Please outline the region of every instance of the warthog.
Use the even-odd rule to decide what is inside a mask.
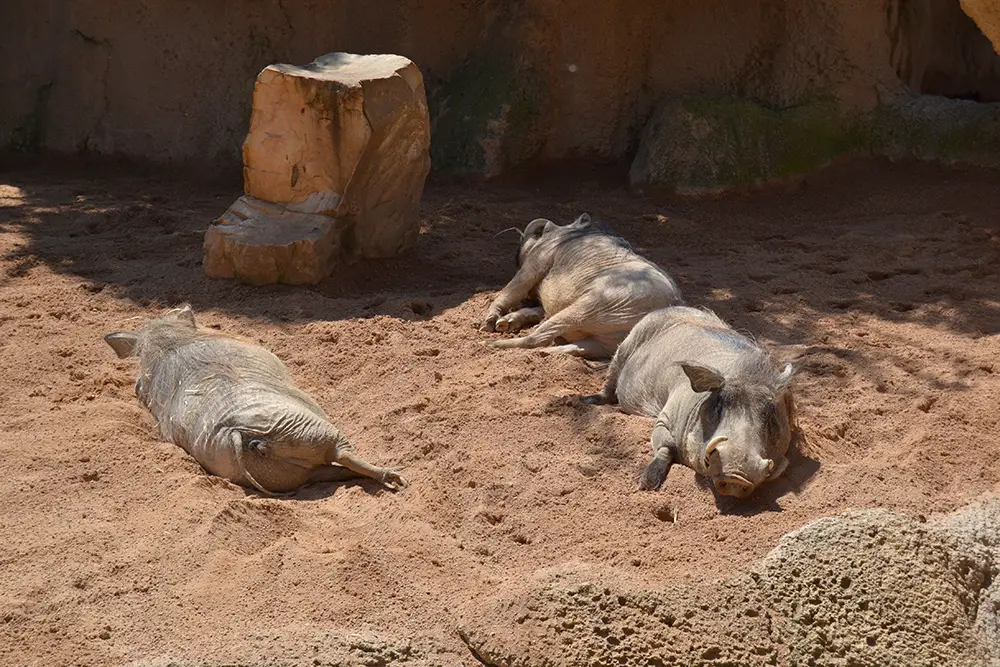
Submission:
[[[743,498],[753,492],[761,483],[778,478],[788,466],[786,455],[794,428],[795,410],[790,384],[794,368],[788,363],[779,371],[768,353],[709,311],[687,307],[672,307],[652,312],[639,322],[619,348],[608,369],[606,380],[600,393],[583,399],[590,404],[618,403],[624,412],[656,418],[651,439],[653,458],[639,481],[640,490],[659,490],[673,462],[680,463],[711,479],[719,494]]]
[[[624,239],[599,228],[585,212],[573,223],[562,226],[546,219],[534,219],[524,230],[518,254],[518,271],[493,301],[482,327],[484,331],[511,333],[541,322],[528,336],[490,342],[504,348],[536,348],[561,343],[549,351],[571,354],[593,360],[609,359],[633,326],[647,313],[656,309],[683,303],[678,287],[667,273],[655,264],[634,252]],[[523,307],[526,301],[535,301],[539,306]]]
[[[148,322],[136,332],[114,332],[103,337],[120,359],[138,355],[140,368],[134,392],[157,421],[163,438],[183,448],[210,473],[270,495],[290,492],[305,484],[369,477],[392,489],[407,485],[396,469],[377,467],[358,456],[344,435],[332,424],[316,402],[293,384],[282,361],[261,346],[228,334],[197,328],[191,306],[184,305]]]

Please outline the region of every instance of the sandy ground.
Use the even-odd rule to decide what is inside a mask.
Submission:
[[[709,579],[739,570],[774,546],[780,535],[818,517],[849,508],[881,506],[919,515],[945,511],[1000,486],[1000,339],[1000,176],[994,173],[862,162],[832,168],[797,186],[707,201],[645,200],[595,180],[563,183],[434,184],[426,192],[416,253],[395,261],[346,268],[317,288],[252,288],[204,279],[200,266],[203,228],[237,196],[240,189],[112,170],[35,167],[0,173],[0,457],[0,665],[104,665],[164,657],[322,664],[325,647],[337,638],[371,636],[437,646],[446,664],[475,664],[455,633],[456,619],[504,583],[530,578],[538,569],[575,560],[613,567],[645,586],[686,577]],[[802,367],[797,390],[804,441],[785,478],[746,501],[720,500],[687,469],[674,467],[662,493],[634,493],[635,479],[647,461],[649,421],[565,400],[600,388],[602,376],[575,359],[485,348],[478,327],[492,294],[512,275],[517,236],[497,231],[544,215],[564,223],[585,210],[605,220],[675,276],[690,303],[707,305]],[[308,487],[289,500],[264,498],[206,474],[181,449],[158,440],[154,424],[132,395],[135,363],[116,359],[101,337],[186,300],[192,303],[202,324],[251,337],[275,351],[371,461],[404,466],[412,486],[397,495],[363,483]]]

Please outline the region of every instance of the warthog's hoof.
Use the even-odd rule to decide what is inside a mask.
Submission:
[[[643,491],[658,491],[665,481],[670,465],[668,461],[658,458],[654,458],[640,477],[638,484],[638,490]]]
[[[580,400],[583,403],[589,405],[604,405],[610,403],[610,400],[602,394],[598,392],[598,394],[589,395],[581,397]]]
[[[379,481],[385,486],[393,491],[398,490],[409,485],[409,482],[399,474],[399,469],[395,468],[384,469],[382,473]]]
[[[502,333],[515,333],[519,331],[523,328],[523,322],[521,317],[515,313],[511,313],[498,319],[495,324],[495,331]]]
[[[489,315],[484,321],[480,327],[480,331],[487,332],[491,333],[497,331],[496,326],[500,315]]]

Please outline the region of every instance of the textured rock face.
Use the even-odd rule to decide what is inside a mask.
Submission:
[[[299,211],[244,195],[236,201],[206,233],[204,245],[204,266],[206,275],[215,278],[235,279],[246,284],[259,285],[279,283],[290,284],[315,284],[324,278],[330,271],[340,248],[340,237],[336,219],[326,215]]]
[[[250,640],[259,647],[259,654],[269,656],[250,659],[234,657],[209,660],[179,659],[165,656],[141,659],[123,664],[127,667],[263,667],[267,666],[296,667],[379,667],[383,666],[420,667],[451,667],[469,663],[466,652],[457,653],[442,645],[438,638],[431,636],[388,637],[352,628],[331,627],[327,625],[321,631],[305,628],[263,630]],[[313,648],[305,654],[297,648],[304,641]],[[244,648],[243,652],[253,655],[255,651]]]
[[[634,666],[663,665],[762,664],[782,665],[985,666],[999,664],[1000,586],[993,583],[1000,560],[1000,501],[992,499],[936,521],[918,520],[879,510],[857,511],[822,519],[785,536],[776,548],[746,574],[726,581],[658,587],[624,581],[617,572],[597,571],[583,564],[572,564],[540,572],[536,580],[485,603],[480,601],[467,614],[461,634],[470,648],[484,664],[509,666],[590,664]]]
[[[935,96],[898,96],[868,112],[845,112],[830,100],[818,100],[777,111],[742,98],[693,96],[669,101],[652,116],[644,132],[629,174],[631,186],[671,189],[686,194],[713,193],[782,181],[813,171],[839,158],[869,156],[971,164],[993,167],[1000,165],[1000,110],[997,106]]]
[[[729,0],[624,0],[620,3],[592,2],[427,0],[416,4],[374,0],[362,3],[323,3],[301,0],[246,5],[235,15],[216,4],[142,0],[142,12],[121,13],[105,0],[77,0],[70,11],[54,0],[6,0],[7,21],[0,25],[0,148],[122,154],[155,160],[234,166],[250,108],[247,91],[262,67],[281,58],[303,63],[335,43],[358,53],[398,52],[419,63],[427,79],[434,120],[434,168],[491,175],[533,160],[579,156],[618,159],[633,152],[646,120],[663,102],[693,95],[738,97],[772,110],[788,110],[823,96],[848,111],[868,110],[895,94],[942,94],[994,102],[1000,94],[1000,55],[982,52],[982,43],[954,0],[753,0],[736,4]],[[988,32],[992,0],[965,0],[966,8]]]
[[[323,55],[307,66],[271,65],[258,75],[249,132],[243,146],[245,194],[207,232],[205,246],[205,270],[210,277],[236,278],[249,283],[316,283],[329,273],[336,260],[389,257],[411,248],[418,231],[420,198],[429,168],[430,127],[422,76],[417,66],[405,58],[393,55],[362,56],[338,53]]]
[[[993,0],[961,0],[961,7],[966,14],[972,18],[980,29],[992,42],[996,51],[1000,54],[1000,6]]]
[[[820,520],[785,536],[751,576],[763,593],[788,648],[790,664],[984,665],[986,645],[976,631],[980,594],[990,582],[993,563],[989,555],[963,536],[883,511],[865,511]]]

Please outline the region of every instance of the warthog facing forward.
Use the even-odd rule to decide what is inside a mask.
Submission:
[[[376,467],[355,454],[345,436],[328,419],[316,402],[293,384],[283,363],[265,348],[220,332],[198,329],[191,308],[187,305],[169,311],[135,332],[114,332],[104,336],[119,358],[139,356],[140,368],[134,391],[158,423],[163,438],[182,447],[210,473],[270,495],[292,491],[305,484],[369,476],[390,488],[407,484],[395,469]]]
[[[611,363],[602,392],[584,399],[590,403],[618,403],[625,412],[656,418],[651,439],[653,458],[640,480],[639,489],[659,490],[673,462],[680,463],[711,479],[719,494],[744,498],[762,483],[779,477],[787,467],[786,455],[794,426],[794,402],[789,384],[794,370],[790,363],[778,371],[765,351],[710,312],[688,307],[671,307],[651,313],[639,322],[621,345]]]
[[[493,301],[482,327],[484,331],[512,333],[541,322],[531,334],[520,338],[492,341],[493,345],[506,348],[536,348],[563,342],[550,350],[593,359],[609,359],[630,330],[644,315],[653,310],[683,303],[679,289],[667,273],[655,264],[635,253],[624,239],[599,229],[586,213],[569,225],[561,226],[545,219],[535,219],[524,229],[518,255],[518,271]],[[541,306],[521,307],[528,300],[539,302]]]

